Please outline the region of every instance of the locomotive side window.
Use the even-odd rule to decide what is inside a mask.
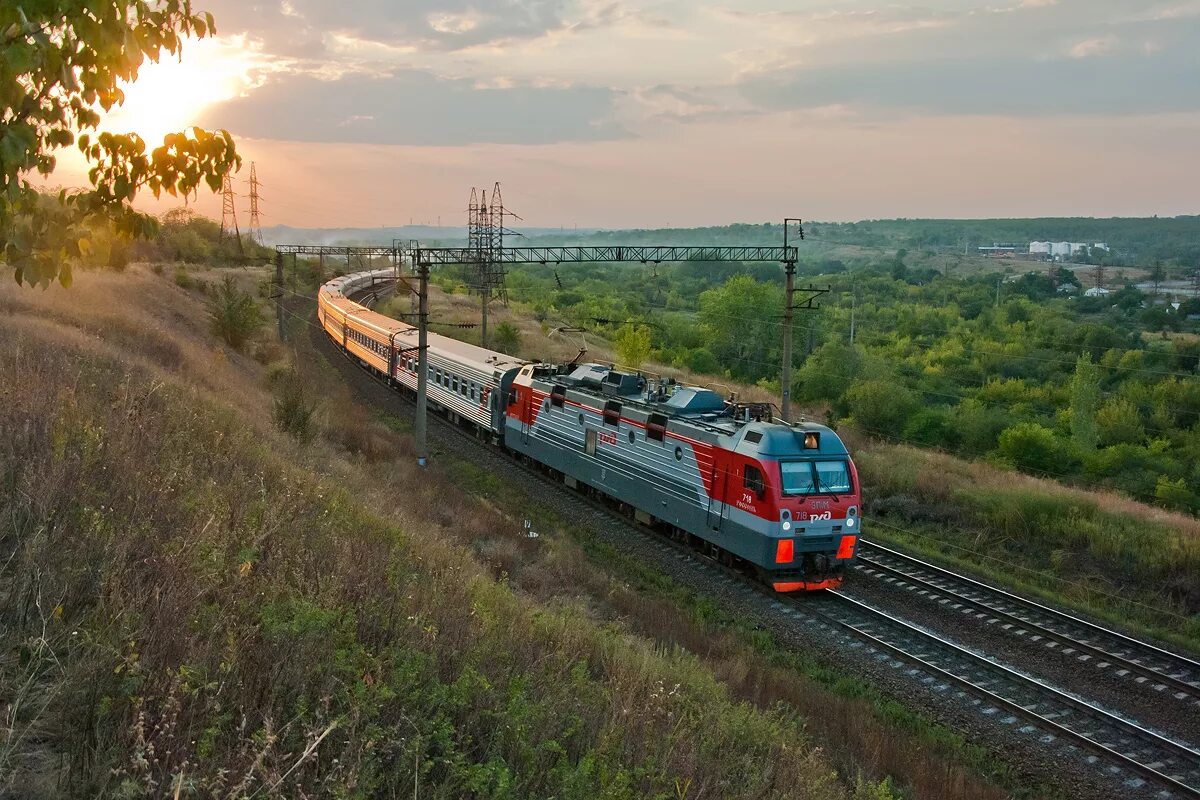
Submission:
[[[603,414],[603,420],[604,424],[614,426],[619,426],[621,411],[621,403],[612,400],[606,402]]]
[[[554,407],[561,408],[564,406],[565,398],[565,387],[559,386],[553,386],[550,399],[551,403]]]
[[[649,416],[646,429],[646,438],[650,440],[661,442],[665,441],[665,437],[667,422],[667,417],[661,414],[653,413]]]
[[[760,500],[765,496],[765,484],[762,472],[755,466],[745,466],[743,482],[744,487],[753,491]]]

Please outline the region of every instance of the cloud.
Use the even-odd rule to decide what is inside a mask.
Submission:
[[[252,94],[206,109],[200,124],[229,129],[242,136],[276,140],[413,145],[540,144],[568,141],[591,141],[618,138],[628,135],[613,121],[614,91],[586,86],[536,87],[505,80],[479,88],[472,79],[445,80],[421,70],[397,70],[384,76],[352,73],[331,81],[304,74],[277,75]]]
[[[352,4],[330,2],[326,0],[286,0],[280,3],[245,2],[241,0],[209,0],[206,7],[214,13],[222,32],[252,30],[264,38],[275,52],[301,57],[317,58],[323,55],[328,38],[334,34],[396,46],[410,46],[428,50],[455,50],[489,43],[535,38],[568,25],[569,0],[360,0]]]
[[[832,65],[749,79],[739,86],[748,99],[761,109],[810,108],[843,105],[857,109],[861,113],[894,116],[897,112],[975,115],[1013,115],[1022,116],[1174,113],[1200,110],[1200,82],[1196,81],[1197,57],[1193,52],[1176,50],[1147,57],[1144,52],[1131,52],[1100,59],[1077,58],[1046,60],[989,57],[972,60],[962,58],[890,64],[886,70],[870,64]]]
[[[1070,48],[1069,54],[1072,58],[1081,59],[1103,54],[1109,52],[1115,48],[1119,41],[1116,36],[1108,35],[1089,38],[1079,42]]]

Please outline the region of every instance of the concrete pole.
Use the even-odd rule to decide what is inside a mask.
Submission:
[[[785,302],[783,333],[783,345],[782,368],[782,395],[781,416],[785,422],[791,423],[791,383],[794,306],[794,289],[795,263],[789,262],[785,265],[786,279]]]
[[[485,285],[481,290],[481,347],[488,348],[488,310],[490,298],[490,286]],[[485,277],[484,283],[489,279]]]
[[[282,342],[285,338],[283,296],[284,292],[283,281],[283,266],[284,254],[277,251],[275,257],[275,266],[274,291],[276,302],[276,306],[278,330],[278,336]]]
[[[849,342],[852,347],[855,341],[856,317],[856,290],[854,290],[852,294],[852,305],[850,323]]]
[[[415,444],[418,466],[426,467],[428,458],[427,439],[427,381],[428,373],[427,350],[428,300],[428,288],[429,266],[426,262],[418,265],[419,285],[417,384],[416,417],[414,427]],[[419,252],[414,257],[420,260]]]

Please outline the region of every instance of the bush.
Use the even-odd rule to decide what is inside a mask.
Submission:
[[[1189,487],[1184,479],[1173,480],[1164,476],[1158,479],[1155,491],[1155,498],[1160,505],[1176,510],[1194,512],[1200,507],[1200,499],[1195,492]]]
[[[652,348],[650,327],[627,323],[618,330],[613,340],[613,345],[621,365],[633,370],[639,370],[649,357]]]
[[[1009,424],[1010,416],[1005,411],[988,407],[976,400],[970,399],[958,404],[953,413],[953,426],[966,453],[978,455],[994,449],[1001,434]]]
[[[953,447],[955,443],[956,433],[949,423],[949,414],[942,408],[927,408],[921,410],[911,417],[903,430],[903,437],[906,441],[926,446],[934,446]]]
[[[689,370],[695,373],[715,375],[720,373],[720,366],[714,355],[708,350],[704,348],[698,348],[689,352],[686,358],[686,365]]]
[[[238,289],[232,277],[227,276],[217,288],[214,298],[210,304],[210,316],[213,333],[223,340],[230,346],[239,350],[250,340],[262,323],[262,316],[256,301],[251,295]]]
[[[520,330],[510,322],[501,322],[494,330],[492,334],[490,344],[493,349],[506,354],[515,356],[520,348],[522,339]]]
[[[306,443],[312,439],[314,432],[314,418],[316,406],[306,398],[300,376],[294,371],[289,371],[275,379],[276,388],[272,414],[273,420],[278,428],[302,442]]]
[[[1024,470],[1054,475],[1066,472],[1067,462],[1072,460],[1066,443],[1059,439],[1053,431],[1037,423],[1025,422],[1013,426],[1003,431],[999,436],[998,451],[1003,458]]]
[[[845,395],[845,402],[856,423],[869,432],[885,435],[895,435],[902,431],[910,415],[918,409],[918,403],[913,393],[896,382],[880,379],[855,381]]]
[[[1101,443],[1107,446],[1119,444],[1136,444],[1144,440],[1145,432],[1137,406],[1127,399],[1117,399],[1102,406],[1097,413],[1096,422],[1099,429]]]

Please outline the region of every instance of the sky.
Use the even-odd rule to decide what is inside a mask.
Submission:
[[[929,0],[916,4],[870,0],[294,0],[195,0],[216,18],[218,37],[186,45],[182,60],[147,67],[106,127],[136,129],[153,137],[192,124],[231,130],[247,163],[235,183],[245,195],[251,159],[262,182],[264,223],[316,227],[365,227],[419,223],[463,224],[470,188],[502,182],[506,204],[530,227],[682,227],[782,219],[849,220],[898,217],[1131,216],[1200,213],[1200,0]],[[220,215],[219,202],[203,195],[193,202],[202,213]]]

